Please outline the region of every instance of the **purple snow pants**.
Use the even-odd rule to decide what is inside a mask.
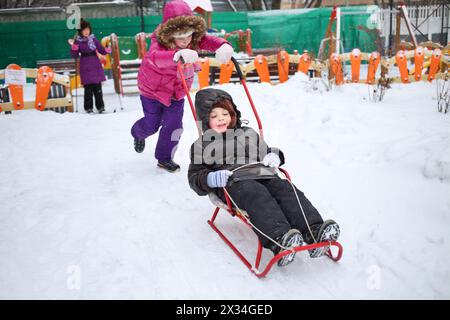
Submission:
[[[182,125],[182,120],[184,108],[184,99],[176,101],[174,99],[169,107],[168,107],[159,102],[158,100],[147,98],[141,95],[141,99],[144,113],[144,117],[137,121],[133,126],[131,130],[131,133],[134,138],[140,139],[144,139],[156,133],[161,126],[161,128],[155,152],[155,158],[161,162],[167,161],[173,159],[181,134],[183,130]]]

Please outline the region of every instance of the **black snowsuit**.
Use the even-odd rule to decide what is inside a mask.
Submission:
[[[279,178],[275,169],[254,163],[261,162],[266,154],[273,152],[279,155],[282,165],[284,161],[284,157],[282,152],[276,148],[269,148],[266,144],[252,128],[241,126],[240,114],[233,102],[233,105],[237,115],[236,128],[223,134],[218,133],[208,127],[209,114],[213,105],[223,99],[232,100],[231,96],[224,91],[216,89],[204,89],[197,93],[195,102],[198,119],[202,121],[202,126],[204,133],[191,147],[190,153],[191,161],[188,171],[188,178],[190,186],[200,196],[213,192],[225,202],[225,196],[222,188],[210,188],[207,184],[207,177],[208,173],[219,170],[236,170],[230,178],[226,189],[239,208],[246,210],[252,223],[262,232],[273,239],[277,239],[293,228],[300,230],[303,235],[309,233],[307,226],[291,185],[287,180]],[[301,191],[296,188],[297,193],[305,214],[310,225],[321,224],[323,221],[319,213]],[[254,230],[264,247],[274,249],[271,242],[258,231]]]

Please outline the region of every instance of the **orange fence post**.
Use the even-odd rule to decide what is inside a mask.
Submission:
[[[405,54],[406,53],[402,50],[398,51],[395,57],[395,60],[399,69],[400,73],[401,81],[404,83],[408,83],[409,81],[409,76],[407,66],[407,60]]]
[[[440,49],[436,48],[432,53],[430,66],[429,68],[428,81],[430,81],[430,82],[435,79],[436,74],[439,69],[440,61],[442,53]]]
[[[297,71],[299,71],[305,74],[308,74],[308,71],[311,64],[311,60],[310,55],[306,52],[305,52],[299,57],[299,61]]]
[[[360,74],[361,54],[360,50],[356,48],[354,49],[353,49],[350,55],[351,64],[352,82],[359,82]]]
[[[270,83],[270,76],[268,64],[267,59],[264,55],[259,55],[255,57],[254,61],[254,65],[261,82],[265,82]]]
[[[415,54],[414,59],[415,67],[414,76],[416,81],[420,81],[422,78],[422,74],[424,58],[424,51],[423,47],[420,47],[420,46],[415,49]]]
[[[333,75],[335,75],[336,86],[337,85],[341,85],[343,82],[343,72],[342,68],[341,61],[339,54],[333,53],[330,58],[331,62],[331,70]]]
[[[199,85],[200,89],[209,86],[210,67],[210,63],[208,58],[201,58],[200,61],[201,71],[198,72]]]
[[[279,78],[280,83],[282,83],[288,80],[289,74],[289,55],[286,51],[282,50],[277,55],[278,68]]]
[[[224,84],[229,83],[234,67],[233,63],[229,61],[225,64],[221,64],[220,71],[219,84]]]
[[[374,52],[371,53],[369,57],[369,64],[366,82],[368,84],[373,84],[375,81],[375,77],[378,66],[381,60],[381,57],[379,53],[374,51]]]

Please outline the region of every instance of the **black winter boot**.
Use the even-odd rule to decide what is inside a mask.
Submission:
[[[135,138],[134,141],[134,148],[137,153],[142,153],[144,151],[145,147],[145,140],[143,139],[139,139]]]
[[[316,224],[310,225],[310,229],[311,229],[313,235],[311,235],[311,233],[308,228],[306,231],[302,233],[305,243],[309,244],[313,244],[318,238],[318,234],[321,227],[323,223],[320,223]]]
[[[291,229],[285,234],[280,238],[276,241],[282,246],[286,248],[292,248],[302,246],[304,242],[301,233],[296,229]],[[294,252],[284,256],[278,260],[277,264],[281,267],[285,266],[294,261],[295,256],[297,252]],[[287,250],[279,246],[274,244],[271,248],[275,256],[282,251]]]
[[[180,170],[180,166],[172,160],[167,160],[169,161],[162,162],[158,161],[158,167],[162,168],[170,172],[175,172]]]
[[[340,230],[339,225],[335,221],[330,219],[325,221],[321,224],[319,228],[315,227],[318,225],[310,226],[318,243],[321,242],[336,241],[340,234]],[[323,256],[328,250],[330,246],[325,246],[327,247],[322,247],[309,250],[310,257],[315,258]]]

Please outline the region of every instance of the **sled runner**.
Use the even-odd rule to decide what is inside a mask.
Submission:
[[[261,242],[258,238],[258,244],[255,262],[253,265],[226,236],[218,227],[216,223],[216,219],[221,209],[240,219],[245,224],[252,229],[253,225],[245,211],[238,208],[234,205],[233,200],[229,195],[225,187],[224,191],[226,203],[223,203],[219,197],[213,193],[209,194],[210,199],[216,207],[212,216],[208,223],[212,228],[220,237],[233,251],[251,272],[259,278],[265,277],[270,271],[273,265],[286,255],[296,252],[311,250],[317,248],[325,248],[326,252],[325,255],[336,262],[341,259],[343,251],[341,244],[336,241],[314,243],[314,244],[299,246],[288,249],[282,250],[272,258],[265,266],[260,269],[263,247]],[[231,63],[234,65],[241,83],[245,91],[258,124],[259,132],[262,139],[264,139],[263,135],[262,124],[254,104],[247,87],[246,82],[235,58],[231,57]],[[178,71],[180,75],[192,113],[196,123],[200,137],[202,133],[201,127],[197,119],[195,107],[189,94],[189,90],[184,76],[182,70],[182,62],[178,61]],[[285,175],[286,179],[290,182],[290,176],[286,171],[280,168],[280,172]],[[339,250],[336,255],[332,254],[331,247],[335,247]]]

